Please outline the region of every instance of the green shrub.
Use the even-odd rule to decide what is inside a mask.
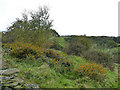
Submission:
[[[97,44],[99,48],[112,48],[117,47],[117,42],[115,42],[114,38],[116,37],[112,37],[102,36],[93,36],[89,38],[93,39],[93,41]],[[117,38],[116,39],[117,41]]]
[[[113,71],[114,70],[114,66],[112,64],[113,60],[112,62],[112,55],[109,54],[109,53],[96,50],[90,50],[87,52],[85,52],[83,56],[88,60],[91,61],[102,64],[104,67],[108,67],[109,69]]]
[[[4,35],[3,36],[3,43],[13,43],[17,41],[17,42],[21,42],[22,41],[26,43],[33,43],[31,44],[36,45],[42,48],[49,48],[53,43],[53,38],[52,40],[53,36],[51,32],[52,31],[46,30],[48,31],[38,30],[33,31],[31,30],[23,30],[25,31],[18,29],[14,31],[11,31],[9,32]]]
[[[14,32],[6,32],[2,34],[2,43],[12,43],[18,39],[16,38],[17,36],[16,32],[12,31]],[[18,33],[19,35],[19,32]]]
[[[59,44],[61,43],[59,43],[55,40],[53,44],[50,48],[53,48],[57,50],[62,50],[64,48]]]
[[[112,40],[108,40],[107,43],[107,47],[109,48],[113,48],[118,46],[118,44]]]
[[[50,48],[51,45],[53,45],[53,37],[51,32],[49,31],[36,30],[36,31],[31,32],[27,35],[25,43],[26,42],[30,41],[28,42],[38,46],[42,48]],[[26,36],[26,35],[25,34],[25,36]]]
[[[77,55],[79,55],[77,56],[82,55],[82,53],[90,49],[92,44],[92,41],[89,39],[85,37],[74,37],[69,41],[69,45],[63,50],[69,54]]]
[[[113,61],[116,63],[119,63],[118,57],[119,59],[119,53],[120,51],[117,50],[117,51],[112,52],[113,57]]]
[[[72,72],[73,68],[72,62],[70,60],[66,59],[58,61],[57,62],[52,64],[54,64],[54,67],[52,67],[56,70],[55,71],[62,73],[61,74],[65,73],[69,73]]]
[[[58,50],[62,50],[66,47],[64,46],[67,46],[68,43],[66,42],[64,37],[55,37],[54,40],[54,42],[52,46],[50,47],[55,49]]]

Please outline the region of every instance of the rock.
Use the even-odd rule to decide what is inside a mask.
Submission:
[[[23,80],[17,77],[13,79],[19,83],[19,84],[23,84],[25,82]]]
[[[11,68],[13,69],[0,70],[0,74],[3,75],[10,75],[20,72],[20,70],[15,68]]]
[[[10,77],[4,76],[0,76],[0,78],[1,82],[3,80],[10,80],[12,78]]]
[[[19,86],[15,86],[14,88],[21,88],[21,85],[17,85]]]
[[[15,75],[9,76],[0,76],[0,81],[4,80],[2,81],[4,81],[12,79],[18,75],[16,73]]]
[[[12,87],[14,87],[18,85],[18,82],[15,82],[8,84]]]
[[[24,84],[25,88],[38,88],[40,87],[36,84],[25,84],[25,86]]]
[[[24,84],[25,88],[31,88],[31,84],[25,84],[25,86]]]
[[[15,73],[20,72],[20,70],[15,68],[12,69],[0,70],[0,82],[1,82],[0,86],[0,90],[1,90],[1,88],[2,86],[2,89],[7,90],[11,90],[17,88],[23,88],[24,86],[25,89],[30,88],[34,88],[32,89],[36,88],[35,89],[36,90],[37,87],[38,90],[39,90],[39,86],[36,84],[25,84],[23,80],[18,77],[15,77],[18,75]],[[47,68],[48,66],[47,65],[43,65],[42,67],[41,65],[41,70],[43,68]]]
[[[12,80],[8,80],[6,81],[2,81],[2,85],[7,84],[9,84],[13,82]]]

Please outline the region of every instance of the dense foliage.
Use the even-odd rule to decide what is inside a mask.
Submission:
[[[77,76],[87,76],[95,80],[98,80],[102,82],[102,80],[103,82],[105,78],[106,80],[106,72],[103,68],[102,66],[92,63],[88,63],[86,64],[81,64],[75,69],[76,75]]]
[[[77,55],[79,55],[77,56],[82,55],[83,52],[87,51],[91,48],[92,42],[90,39],[83,36],[78,36],[76,37],[72,37],[68,39],[69,44],[64,50],[65,52],[69,54]]]
[[[88,37],[90,38],[99,46],[97,47],[104,48],[113,48],[118,46],[118,42],[120,42],[119,37],[113,37],[101,36],[97,36],[99,37],[91,36],[93,37]]]
[[[87,60],[91,61],[102,64],[104,67],[108,67],[109,69],[113,71],[114,70],[113,63],[114,62],[111,54],[107,53],[108,52],[104,52],[97,50],[91,50],[89,51],[85,53],[84,52],[84,56]]]

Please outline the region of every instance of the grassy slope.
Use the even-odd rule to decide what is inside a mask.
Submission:
[[[21,62],[17,61],[16,63],[16,59],[10,56],[3,56],[3,63],[4,65],[6,61],[6,63],[9,67],[10,68],[17,68],[21,70],[21,72],[17,75],[21,78],[25,80],[24,81],[27,83],[33,83],[40,84],[38,85],[42,88],[51,88],[49,87],[56,88],[62,88],[64,87],[69,88],[82,87],[95,88],[99,88],[97,87],[101,88],[102,86],[97,82],[88,78],[89,77],[84,77],[76,79],[69,78],[71,77],[69,76],[60,74],[60,73],[54,71],[54,69],[49,67],[50,66],[45,63],[41,62],[39,62],[35,60],[32,61],[32,60],[28,62],[28,60],[25,60]],[[107,86],[105,87],[118,87],[117,80],[118,76],[117,78],[117,73],[115,72],[112,72],[107,69],[106,68],[107,72],[107,73],[109,77],[109,81],[108,85],[106,84]],[[75,67],[78,63],[87,63],[87,60],[86,60],[82,58],[77,56],[67,55],[68,58],[72,61],[73,61]],[[116,68],[116,72],[117,71],[118,68]]]
[[[58,43],[63,47],[65,47],[67,43],[67,41],[66,43],[64,37],[56,37],[57,41],[57,43]]]
[[[87,77],[83,77],[76,79],[72,79],[72,77],[66,74],[63,75],[57,72],[52,68],[50,68],[48,64],[41,62],[40,62],[36,60],[25,60],[19,61],[19,58],[16,63],[16,59],[10,56],[6,55],[4,56],[3,57],[3,64],[5,64],[9,66],[9,68],[14,68],[14,67],[19,69],[22,71],[17,75],[21,78],[25,80],[24,81],[27,83],[33,83],[40,84],[38,85],[42,88],[73,88],[85,87],[92,88],[105,88],[98,83],[100,82],[97,82]],[[109,83],[107,83],[105,87],[110,87],[114,88],[119,87],[116,85],[118,85],[117,81],[118,79],[117,74],[118,76],[117,70],[118,72],[117,64],[114,72],[112,72],[107,69],[106,68],[109,79]],[[68,55],[67,54],[67,58],[73,62],[74,67],[80,63],[82,64],[87,63],[87,60],[83,58],[78,56]],[[57,37],[58,42],[58,44],[59,42],[62,47],[65,47],[67,44],[64,39],[64,37]],[[63,53],[63,52],[55,50],[57,52]]]

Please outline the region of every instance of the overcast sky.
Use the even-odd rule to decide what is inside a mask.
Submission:
[[[86,34],[88,36],[118,36],[118,1],[120,0],[0,0],[0,31],[5,31],[8,26],[18,17],[19,18],[21,18],[22,14],[20,13],[22,13],[24,9],[29,10],[37,10],[39,6],[47,5],[49,7],[50,11],[50,18],[54,20],[54,24],[53,29],[54,29],[61,35],[82,35]]]

